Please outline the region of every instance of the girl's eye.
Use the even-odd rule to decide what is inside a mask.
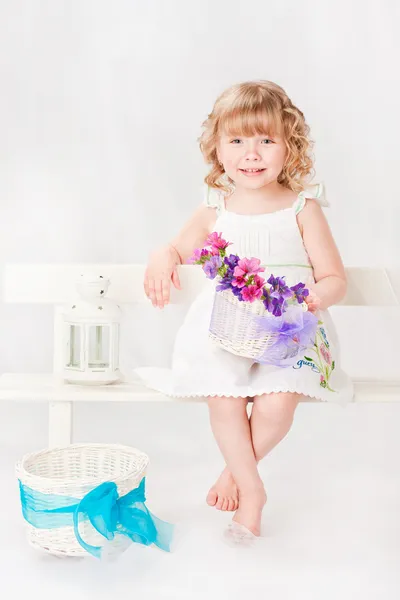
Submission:
[[[243,141],[241,139],[237,138],[233,139],[231,141],[232,144],[239,144]],[[266,143],[267,145],[273,143],[272,139],[266,138],[262,140],[262,143]]]

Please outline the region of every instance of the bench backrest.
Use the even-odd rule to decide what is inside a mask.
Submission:
[[[4,270],[3,293],[3,301],[7,303],[27,303],[62,304],[75,298],[75,282],[82,273],[92,272],[106,276],[112,280],[107,296],[121,303],[149,302],[143,288],[145,265],[117,264],[7,264]],[[400,306],[400,293],[395,288],[388,270],[381,268],[349,268],[345,270],[348,278],[348,291],[341,305],[348,306]],[[177,292],[172,285],[171,303],[177,304],[188,303],[200,292],[207,280],[200,266],[183,265],[178,268],[182,290]],[[396,282],[400,279],[396,272]]]

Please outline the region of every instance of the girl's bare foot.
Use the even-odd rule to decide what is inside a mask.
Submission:
[[[260,536],[262,511],[267,500],[265,489],[261,488],[252,492],[240,494],[240,505],[233,518],[233,522],[242,526],[256,536]]]
[[[229,470],[226,467],[217,481],[208,493],[206,501],[210,506],[214,506],[218,509],[224,511],[233,511],[237,510],[239,503],[238,492],[236,484]]]

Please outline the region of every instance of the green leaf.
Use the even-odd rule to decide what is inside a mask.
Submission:
[[[332,367],[331,365],[332,371],[335,369],[335,361],[332,361]]]
[[[318,325],[323,325],[323,321],[318,320]]]
[[[314,361],[313,360],[312,358],[305,356],[304,355],[304,359],[310,362]]]

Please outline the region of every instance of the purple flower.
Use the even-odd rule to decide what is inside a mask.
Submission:
[[[278,298],[273,298],[273,307],[272,314],[277,317],[282,316],[284,309],[285,299],[282,297]]]
[[[279,276],[275,278],[272,274],[268,280],[268,282],[272,287],[272,295],[276,298],[282,297],[285,299],[292,297],[292,292],[286,284],[285,277],[280,278]]]
[[[232,284],[234,277],[233,273],[236,265],[240,257],[232,254],[228,257],[224,257],[223,262],[222,276],[220,283],[217,287],[217,291],[221,291],[232,288]]]
[[[221,279],[221,283],[216,286],[216,291],[224,291],[228,289],[231,289],[231,282],[227,281],[222,281]]]
[[[222,291],[233,288],[232,287],[232,275],[228,272],[225,276],[221,278],[220,283],[216,286],[216,291]]]
[[[221,257],[216,255],[214,256],[213,256],[204,264],[203,269],[206,275],[209,279],[214,279],[217,275],[218,270],[222,263]]]
[[[297,300],[299,304],[300,303],[304,302],[304,300],[309,294],[309,290],[305,288],[305,284],[301,283],[299,283],[294,286],[293,286],[289,289],[292,290],[294,294],[294,296]]]
[[[265,307],[268,312],[272,312],[273,305],[272,303],[272,299],[273,299],[268,288],[263,288],[263,303]]]
[[[241,301],[243,301],[242,294],[242,288],[234,287],[232,287],[232,291],[233,295],[239,299]]]
[[[281,316],[284,311],[285,300],[282,296],[278,298],[272,295],[271,291],[267,288],[263,288],[263,303],[267,311],[271,313],[275,316]]]
[[[229,271],[234,270],[237,265],[239,261],[239,257],[237,255],[231,254],[230,253],[229,257],[225,257],[224,260],[224,264],[227,265]]]

